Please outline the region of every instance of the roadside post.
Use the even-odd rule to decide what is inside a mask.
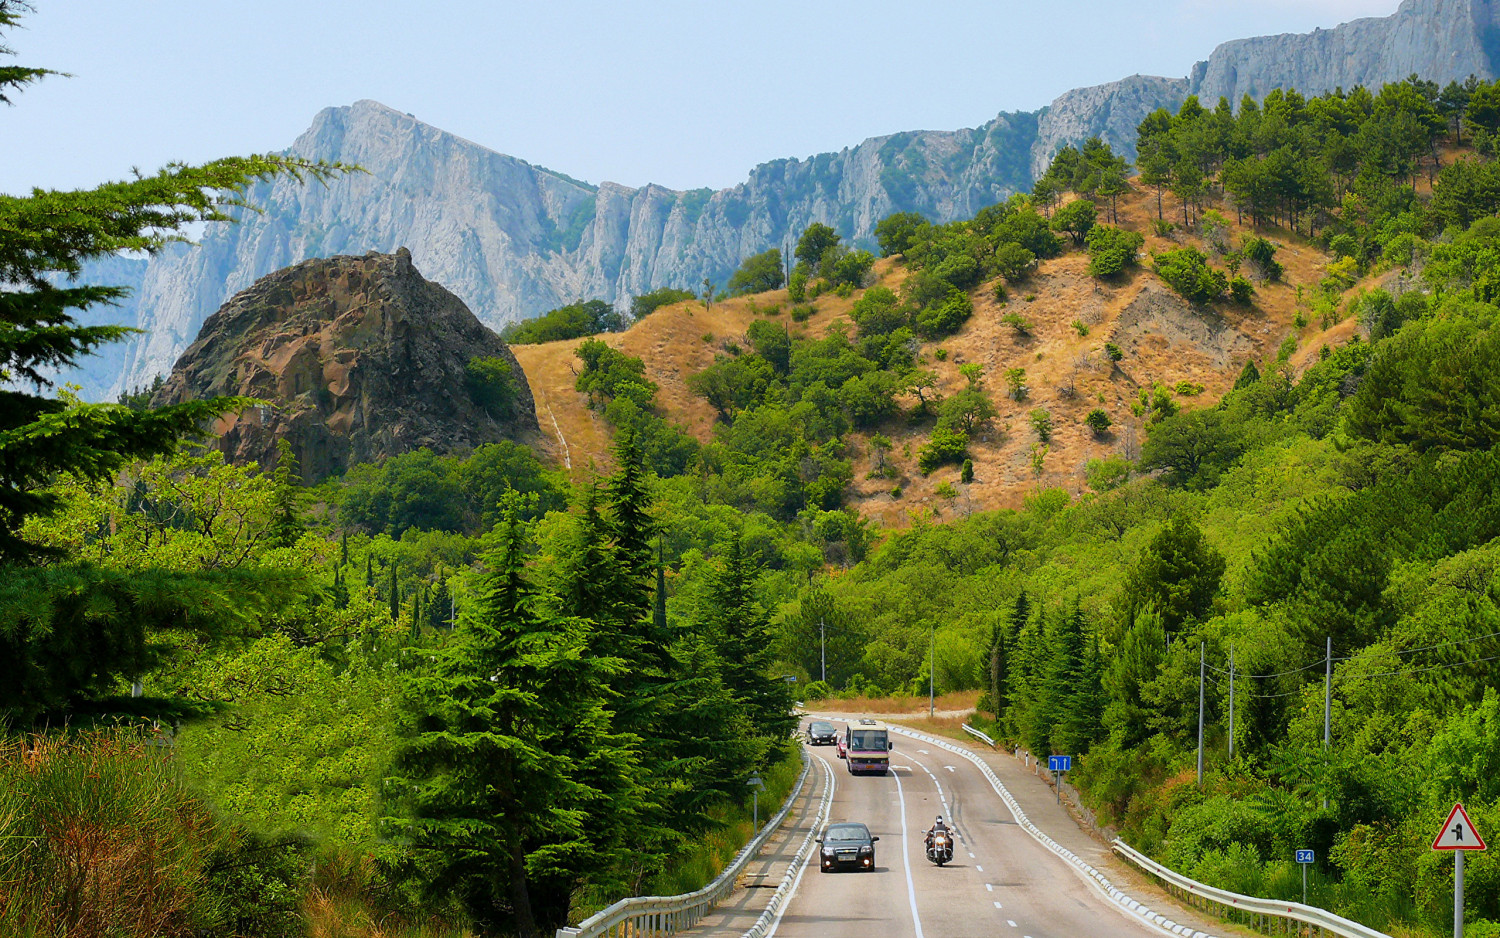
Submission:
[[[1453,851],[1455,858],[1454,908],[1454,938],[1462,938],[1463,928],[1463,888],[1464,856],[1467,851],[1482,851],[1488,849],[1484,841],[1473,825],[1461,803],[1455,803],[1432,845],[1432,849]]]
[[[1297,863],[1301,865],[1302,875],[1302,905],[1307,903],[1307,867],[1314,862],[1315,856],[1314,850],[1310,849],[1297,849],[1295,852],[1295,859]]]
[[[1050,770],[1053,774],[1057,802],[1060,804],[1060,775],[1070,770],[1072,759],[1071,755],[1050,755],[1048,761]]]
[[[758,794],[759,790],[765,787],[762,778],[757,774],[753,774],[747,781],[747,785],[752,788],[753,804],[753,830],[759,832],[758,815]]]

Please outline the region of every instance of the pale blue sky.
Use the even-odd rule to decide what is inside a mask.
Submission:
[[[658,183],[675,188],[732,186],[757,162],[841,148],[892,131],[976,126],[1003,110],[1033,110],[1070,88],[1142,73],[1181,77],[1222,40],[1332,26],[1351,18],[1394,13],[1398,0],[1163,0],[1125,4],[1106,0],[929,0],[925,3],[668,0],[664,2],[453,0],[419,3],[374,0],[33,0],[37,11],[7,38],[20,63],[69,71],[75,78],[51,78],[0,110],[0,192],[88,185],[177,159],[192,161],[285,147],[322,107],[372,98],[486,146],[591,182]]]

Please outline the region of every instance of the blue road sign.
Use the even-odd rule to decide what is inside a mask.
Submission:
[[[1049,770],[1053,772],[1065,772],[1071,769],[1072,756],[1066,755],[1053,755],[1049,757]]]
[[[1295,859],[1297,863],[1304,864],[1314,863],[1314,850],[1310,849],[1297,849],[1295,852]]]

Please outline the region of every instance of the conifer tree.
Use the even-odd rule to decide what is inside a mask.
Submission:
[[[787,738],[797,720],[791,714],[790,695],[785,682],[768,673],[774,654],[769,618],[755,596],[756,572],[744,549],[742,532],[735,530],[724,550],[722,566],[711,579],[708,616],[712,629],[719,638],[720,651],[724,661],[724,680],[731,694],[741,702],[757,734],[767,742],[767,748]]]
[[[669,630],[666,607],[666,591],[664,569],[664,546],[662,540],[659,536],[657,548],[656,579],[656,586],[653,599],[653,629],[656,635],[666,635]]]
[[[306,528],[297,505],[300,494],[300,477],[297,460],[288,441],[283,438],[277,441],[278,461],[273,476],[275,487],[274,492],[273,517],[269,533],[270,540],[278,546],[287,547],[294,545]]]
[[[1145,740],[1149,734],[1148,720],[1151,712],[1143,696],[1143,688],[1158,676],[1165,655],[1166,633],[1155,607],[1148,605],[1136,612],[1126,633],[1103,676],[1103,683],[1109,694],[1109,701],[1103,713],[1103,723],[1114,739],[1124,746],[1134,746]]]
[[[394,625],[400,623],[400,594],[397,579],[397,564],[393,561],[390,567],[390,572],[388,592],[389,612],[391,621]]]
[[[1086,746],[1089,722],[1097,722],[1098,715],[1080,712],[1082,690],[1086,680],[1087,660],[1087,641],[1085,621],[1076,596],[1063,610],[1056,623],[1050,642],[1050,673],[1048,683],[1049,721],[1051,726],[1050,739],[1054,752],[1072,754]]]
[[[367,552],[366,558],[365,581],[365,586],[367,590],[373,589],[375,583],[373,569],[372,554]]]
[[[621,661],[588,655],[587,622],[550,613],[523,570],[527,539],[516,499],[507,499],[500,543],[483,559],[488,572],[482,592],[446,647],[423,651],[435,661],[412,677],[404,706],[406,734],[397,758],[401,790],[410,792],[406,815],[388,819],[392,828],[406,838],[437,889],[463,904],[483,934],[511,933],[533,938],[565,925],[574,892],[586,883],[602,889],[622,888],[615,879],[633,851],[625,836],[635,827],[638,766],[628,738],[613,731],[601,689],[622,667]]]

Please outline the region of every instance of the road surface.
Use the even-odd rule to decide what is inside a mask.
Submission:
[[[820,762],[831,764],[835,789],[830,821],[863,821],[878,837],[875,872],[821,873],[815,857],[803,870],[794,895],[770,934],[784,938],[968,938],[983,935],[1014,935],[1018,938],[1092,938],[1097,935],[1142,938],[1164,934],[1127,914],[1088,885],[1074,869],[1022,830],[978,768],[954,753],[893,733],[892,773],[886,776],[850,776],[832,747],[809,747],[815,775],[822,775]],[[939,814],[959,833],[954,862],[940,869],[925,859],[922,835]]]

